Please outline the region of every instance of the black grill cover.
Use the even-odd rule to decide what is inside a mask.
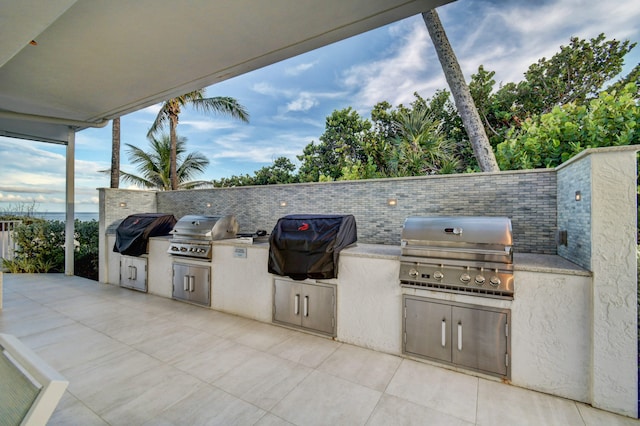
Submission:
[[[345,247],[357,241],[357,232],[355,218],[351,215],[289,215],[279,219],[269,238],[270,244],[268,266],[268,272],[278,275],[287,276],[295,280],[302,280],[307,278],[320,279],[333,278],[337,277],[338,257],[341,250]]]
[[[113,251],[126,255],[135,256],[139,256],[147,252],[147,245],[149,237],[168,235],[178,220],[173,215],[158,213],[144,213],[131,215],[125,218],[116,229],[116,241],[114,245]]]

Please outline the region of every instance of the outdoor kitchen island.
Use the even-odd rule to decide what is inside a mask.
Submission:
[[[465,304],[510,311],[510,382],[514,385],[589,403],[591,325],[591,273],[559,256],[518,253],[514,254],[514,296],[511,300],[404,287],[399,286],[400,246],[355,244],[340,252],[338,277],[333,279],[299,281],[312,285],[317,283],[335,286],[336,340],[400,356],[408,356],[403,353],[403,296],[416,296],[426,301]],[[268,323],[273,323],[274,279],[289,279],[267,273],[268,242],[247,243],[244,239],[227,239],[213,242],[211,266],[211,308]],[[171,239],[164,237],[151,237],[149,243],[149,274],[148,293],[171,298],[171,258],[167,251]],[[443,367],[487,377],[482,373],[448,364],[434,363]],[[434,362],[421,358],[413,358],[430,363]]]

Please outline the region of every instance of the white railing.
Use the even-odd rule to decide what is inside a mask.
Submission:
[[[16,246],[14,238],[14,230],[16,226],[22,223],[22,221],[16,221],[0,221],[0,259],[5,258],[3,259],[12,260],[14,257]]]

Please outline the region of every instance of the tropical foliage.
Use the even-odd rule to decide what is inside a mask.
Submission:
[[[169,136],[165,134],[158,139],[150,137],[150,149],[145,150],[130,144],[126,144],[128,148],[129,161],[139,169],[141,175],[135,175],[124,171],[120,172],[122,179],[125,181],[147,189],[168,190],[172,189],[170,170],[171,142]],[[176,171],[179,189],[188,189],[210,184],[205,181],[191,181],[198,174],[204,172],[210,161],[205,156],[198,152],[186,153],[186,138],[178,137],[176,142],[177,166]]]
[[[574,101],[555,107],[548,113],[526,119],[520,129],[513,128],[507,135],[507,139],[497,146],[498,160],[502,169],[524,169],[554,167],[559,165],[584,149],[597,147],[640,144],[640,108],[637,102],[637,87],[632,83],[628,83],[621,91],[603,92],[596,98],[591,100],[585,105],[579,105]]]
[[[201,89],[187,93],[181,96],[167,100],[162,106],[146,136],[151,137],[160,133],[168,122],[170,130],[169,134],[170,140],[169,175],[170,189],[174,190],[178,189],[180,180],[178,172],[177,159],[178,155],[177,150],[178,137],[176,132],[180,114],[183,108],[189,105],[199,111],[207,113],[217,113],[229,116],[248,123],[249,115],[245,108],[233,98],[229,97],[221,97],[205,98],[205,90]]]
[[[60,221],[49,221],[32,218],[15,228],[14,237],[18,247],[13,260],[2,259],[2,266],[10,272],[15,273],[33,273],[64,272],[65,223]],[[86,222],[76,220],[74,224],[75,228],[74,241],[75,248],[74,261],[75,274],[81,276],[95,280],[98,280],[98,222],[94,220]]]

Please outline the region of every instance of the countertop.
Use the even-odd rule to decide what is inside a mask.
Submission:
[[[560,256],[556,255],[525,253],[514,253],[514,271],[522,271],[548,273],[557,273],[569,275],[591,276],[591,272],[579,266]],[[399,260],[401,253],[401,249],[399,245],[388,245],[356,243],[342,250],[340,256],[348,256],[394,260]],[[267,249],[270,247],[267,239],[261,238],[259,241],[249,242],[245,240],[235,239],[230,239],[214,241],[214,245],[221,245],[240,246]]]

